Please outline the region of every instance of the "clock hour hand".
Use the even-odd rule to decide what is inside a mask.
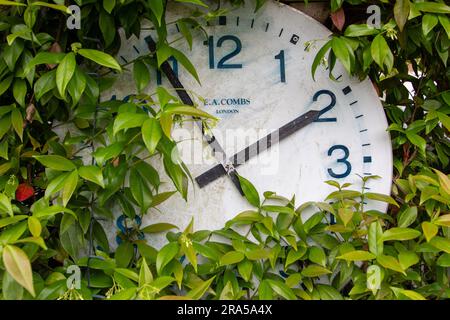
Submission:
[[[240,165],[246,162],[251,158],[266,150],[270,149],[272,145],[284,139],[318,119],[321,111],[311,110],[293,120],[280,128],[237,153],[228,160],[235,168]],[[195,178],[200,188],[201,188],[213,181],[226,174],[221,165],[217,165]]]
[[[213,135],[206,133],[205,129],[201,121],[196,121],[196,123],[200,128],[204,138],[212,149],[217,161],[219,162],[219,169],[215,169],[221,171],[221,175],[228,174],[233,183],[242,196],[244,195],[235,169],[232,163],[227,163],[225,160],[225,153],[221,146]],[[194,103],[170,65],[167,61],[161,64],[160,70],[164,73],[174,89],[175,89],[181,101],[187,105],[194,106]],[[145,40],[151,52],[156,52],[156,44],[150,35],[145,38]],[[200,119],[194,117],[195,121]]]

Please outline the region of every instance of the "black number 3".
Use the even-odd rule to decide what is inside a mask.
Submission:
[[[328,151],[328,156],[331,156],[335,150],[340,150],[344,151],[344,155],[342,158],[335,160],[339,163],[343,163],[346,167],[346,169],[344,173],[339,174],[335,173],[332,169],[328,168],[328,172],[332,178],[344,178],[348,176],[351,172],[352,168],[351,163],[347,160],[350,154],[349,150],[346,146],[342,145],[333,145]]]

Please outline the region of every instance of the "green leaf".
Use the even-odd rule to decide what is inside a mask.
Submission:
[[[2,56],[10,71],[12,72],[14,69],[16,65],[17,60],[18,60],[22,53],[24,48],[24,41],[21,40],[23,39],[16,40],[12,45],[8,45],[3,47],[4,52],[3,50]]]
[[[377,257],[373,254],[367,251],[359,250],[354,250],[356,251],[351,251],[341,255],[336,258],[337,259],[342,259],[348,261],[365,261],[372,260]]]
[[[265,260],[271,257],[271,252],[268,250],[260,248],[261,249],[255,249],[245,253],[247,259],[252,260]]]
[[[260,207],[260,198],[258,193],[256,189],[251,182],[244,178],[238,175],[239,181],[243,192],[246,198],[250,204],[256,207]]]
[[[358,37],[372,35],[378,34],[380,31],[377,29],[368,25],[369,24],[350,24],[346,29],[344,33],[345,37]]]
[[[447,253],[450,253],[450,241],[449,239],[437,236],[436,236],[432,238],[429,243],[436,248],[443,251]]]
[[[142,260],[139,275],[139,280],[138,282],[140,287],[141,287],[146,284],[150,284],[153,280],[153,276],[150,270],[146,261],[145,256]]]
[[[437,235],[438,231],[438,227],[432,223],[427,221],[424,221],[421,226],[427,242],[431,242],[430,241],[433,237]]]
[[[114,69],[121,71],[121,67],[120,66],[114,58],[108,54],[97,50],[89,49],[79,49],[77,53],[86,58],[93,61],[98,64],[109,68]]]
[[[133,72],[134,82],[135,82],[138,93],[142,92],[149,83],[150,81],[150,72],[148,68],[145,63],[141,60],[136,60],[133,66]]]
[[[14,1],[0,0],[0,5],[4,5],[19,6],[26,6],[26,4]]]
[[[59,171],[71,171],[77,168],[76,167],[70,160],[58,155],[44,155],[42,156],[33,156],[33,157],[46,167]]]
[[[409,0],[396,0],[396,2],[394,6],[394,14],[395,20],[401,32],[402,31],[403,31],[404,26],[407,22],[410,11],[410,4]]]
[[[0,228],[6,227],[7,226],[11,224],[14,224],[18,222],[28,218],[28,216],[26,215],[16,215],[14,216],[9,217],[1,219],[0,220]],[[2,205],[0,201],[0,206]],[[1,208],[0,211],[3,211]]]
[[[206,292],[209,288],[215,278],[215,276],[213,276],[213,277],[203,282],[199,285],[195,286],[192,290],[187,293],[186,296],[194,300],[199,300]]]
[[[113,130],[113,134],[115,135],[120,131],[126,129],[137,127],[141,127],[146,120],[148,119],[148,115],[143,113],[123,112],[125,113],[120,113],[116,118],[114,122]]]
[[[27,87],[26,82],[24,79],[18,79],[16,78],[13,85],[13,95],[15,99],[20,106],[25,107],[25,99],[27,91]]]
[[[76,67],[75,71],[72,78],[69,82],[67,89],[69,93],[72,98],[72,107],[74,107],[79,101],[86,87],[86,78],[84,74],[79,67]]]
[[[62,190],[62,196],[63,206],[66,207],[75,190],[77,186],[78,180],[78,174],[77,170],[74,170],[66,177],[63,189]]]
[[[99,22],[99,26],[102,33],[103,38],[105,42],[105,47],[109,47],[113,42],[115,38],[116,32],[116,28],[114,20],[114,18],[112,15],[108,14],[104,11],[100,11]]]
[[[392,71],[394,58],[392,53],[383,35],[379,34],[372,40],[371,48],[371,52],[373,60],[383,69],[387,70],[388,74]]]
[[[42,229],[41,223],[40,222],[36,217],[32,216],[31,215],[28,219],[28,227],[33,237],[40,237]]]
[[[393,291],[396,296],[399,297],[402,295],[412,300],[425,300],[427,299],[420,294],[419,293],[412,290],[401,289],[399,288],[390,287]]]
[[[450,6],[446,5],[443,3],[432,2],[426,1],[428,2],[418,2],[414,3],[414,8],[423,12],[440,13],[445,13],[450,14]]]
[[[130,288],[124,289],[116,293],[108,299],[111,300],[133,300],[136,295],[138,288],[136,287],[132,287],[134,288]]]
[[[382,266],[385,268],[393,270],[397,272],[399,272],[406,275],[405,271],[404,270],[400,264],[397,259],[391,256],[385,255],[380,255],[378,256],[377,257],[377,262]]]
[[[444,253],[437,259],[436,264],[439,266],[447,268],[450,267],[450,254],[446,253]]]
[[[174,184],[177,190],[181,193],[182,197],[186,200],[187,196],[187,180],[186,175],[183,171],[181,166],[172,162],[171,156],[169,156],[165,155],[163,160],[164,166],[164,168],[166,172]]]
[[[172,277],[168,276],[163,276],[156,279],[152,282],[151,281],[150,286],[152,289],[152,291],[154,287],[158,292],[166,287],[176,280]]]
[[[165,135],[170,139],[171,139],[171,132],[173,124],[173,118],[171,114],[164,112],[160,114],[160,122],[161,128]]]
[[[447,33],[447,37],[450,38],[450,21],[449,17],[448,17],[444,15],[439,15],[438,18],[440,23],[446,32]]]
[[[410,228],[403,228],[395,227],[397,228],[393,228],[386,230],[383,234],[383,241],[397,240],[402,241],[410,240],[419,237],[421,234],[421,232]]]
[[[150,206],[152,201],[152,195],[151,190],[147,182],[143,178],[139,172],[135,167],[130,170],[130,174],[129,181],[130,185],[131,193],[133,197],[139,205],[141,209],[141,212],[146,212]]]
[[[314,246],[309,248],[309,260],[317,264],[321,265],[325,267],[326,265],[326,261],[327,259],[324,250],[320,247]]]
[[[75,220],[76,219],[78,218],[76,214],[71,210],[62,206],[58,205],[53,205],[46,208],[39,209],[34,212],[33,211],[33,216],[38,217],[36,218],[50,217],[55,215],[59,213],[68,213],[74,216]]]
[[[116,3],[116,0],[103,0],[103,7],[105,10],[106,11],[110,14],[114,8]]]
[[[406,136],[409,141],[420,149],[423,154],[425,154],[426,146],[426,140],[417,134],[412,132],[406,132]]]
[[[13,211],[11,203],[11,201],[4,193],[0,193],[0,212],[9,214],[12,218],[13,215]]]
[[[186,3],[190,3],[201,6],[207,8],[208,8],[208,5],[203,2],[204,1],[198,0],[174,0],[177,2]]]
[[[268,282],[266,281],[268,280],[265,280],[261,281],[258,288],[259,300],[273,300],[273,295],[272,288]]]
[[[156,53],[157,59],[157,63],[159,69],[163,63],[169,58],[172,56],[172,48],[166,44],[165,43],[161,43],[158,47]]]
[[[368,244],[370,252],[377,256],[383,253],[383,237],[382,239],[383,233],[382,228],[380,223],[377,219],[377,221],[371,223],[369,227],[368,234]]]
[[[293,291],[284,283],[283,282],[269,279],[266,279],[267,282],[273,290],[275,292],[282,297],[288,300],[297,300],[297,298]]]
[[[15,246],[9,245],[4,247],[2,256],[3,258],[3,263],[7,271],[12,277],[16,281],[21,285],[34,297],[35,295],[31,265],[29,258],[23,250]]]
[[[181,63],[186,70],[194,77],[199,84],[200,84],[200,80],[197,72],[195,68],[188,58],[186,57],[184,53],[174,48],[172,48],[172,54],[175,59],[180,63]]]
[[[399,262],[403,270],[407,270],[410,266],[417,264],[419,262],[419,258],[416,253],[415,253],[411,251],[401,251],[398,256]]]
[[[319,50],[315,57],[311,68],[311,72],[313,80],[315,81],[315,74],[318,66],[319,66],[325,55],[330,49],[331,47],[332,41],[330,40]]]
[[[135,272],[129,269],[121,268],[115,268],[114,271],[136,282],[139,282],[139,275]],[[146,258],[143,258],[143,262],[145,259]],[[141,267],[142,269],[142,264]]]
[[[103,177],[101,169],[99,167],[92,165],[88,166],[84,166],[78,169],[78,173],[80,177],[88,181],[90,181],[104,188],[105,186],[103,181]]]
[[[34,6],[42,6],[47,7],[52,9],[61,11],[65,13],[71,13],[71,12],[66,6],[59,4],[53,4],[45,2],[39,1],[35,1],[37,2],[33,2],[29,5]]]
[[[49,92],[50,91],[54,88],[56,87],[56,70],[52,70],[52,71],[44,73],[35,83],[34,86],[34,90],[36,98],[39,101],[45,93]]]
[[[423,16],[422,23],[422,31],[425,37],[438,23],[438,18],[436,15],[430,14],[426,14]]]
[[[76,66],[75,55],[73,52],[69,52],[60,63],[57,68],[56,73],[56,84],[58,91],[62,97],[65,97],[65,90],[75,71]]]
[[[66,57],[65,53],[44,52],[39,52],[34,58],[29,61],[27,67],[26,65],[26,70],[30,70],[31,69],[37,65],[42,64],[50,64],[48,65],[58,64]]]
[[[447,175],[438,170],[434,169],[434,170],[438,177],[440,185],[445,192],[449,195],[450,195],[450,180]]]
[[[159,26],[161,26],[161,21],[163,16],[164,10],[164,4],[163,0],[152,0],[147,2],[150,7],[151,10],[155,16],[157,20]]]
[[[247,260],[241,261],[238,265],[238,271],[239,273],[245,281],[250,281],[253,269],[253,263],[250,261],[246,259]]]
[[[66,172],[59,175],[54,178],[49,182],[45,191],[45,198],[49,200],[51,196],[59,191],[64,187],[65,181],[70,172]]]
[[[391,204],[396,206],[399,207],[398,203],[391,197],[390,196],[378,193],[365,193],[366,198],[369,199],[383,202]]]
[[[175,258],[178,253],[179,249],[179,245],[175,242],[171,242],[166,245],[161,249],[157,255],[156,262],[156,267],[158,274],[160,274],[163,268],[174,258]]]
[[[322,300],[344,300],[344,299],[337,289],[329,285],[319,284],[316,287],[319,292],[320,298]]]
[[[164,202],[177,192],[175,191],[171,191],[169,192],[164,192],[157,194],[153,196],[153,200],[151,204],[151,207],[155,207]]]
[[[118,267],[120,267],[127,268],[130,263],[134,255],[134,248],[132,243],[128,241],[124,241],[117,247],[115,255],[115,260]]]
[[[6,160],[9,160],[8,151],[9,145],[7,140],[6,139],[2,142],[0,142],[0,158],[2,158]]]
[[[172,107],[165,110],[165,113],[170,114],[188,115],[189,116],[205,118],[216,120],[218,119],[210,114],[199,109],[191,106],[174,106],[176,107]]]
[[[322,267],[323,266],[313,264],[308,266],[301,271],[301,274],[306,277],[316,277],[332,273],[331,271],[326,268]]]
[[[178,227],[172,224],[168,223],[157,223],[155,224],[149,225],[141,229],[140,231],[148,234],[164,232],[173,229],[178,229]]]
[[[245,257],[243,253],[242,252],[234,251],[230,251],[221,257],[220,261],[220,265],[223,266],[234,264],[236,264],[242,261]]]
[[[347,226],[348,223],[351,222],[354,214],[353,210],[351,208],[347,208],[343,207],[338,209],[338,214],[344,224],[344,226]]]
[[[14,78],[14,76],[10,75],[12,76],[7,77],[1,81],[0,82],[0,95],[2,95],[10,86]]]
[[[408,207],[405,211],[401,212],[398,217],[398,227],[405,228],[409,226],[416,220],[418,213],[417,207]]]
[[[116,143],[111,144],[106,147],[98,148],[93,154],[97,163],[101,165],[106,161],[113,158],[117,157],[122,151],[124,147],[124,144],[120,142],[116,142]]]
[[[299,246],[296,251],[294,248],[290,249],[286,258],[285,265],[285,269],[290,265],[303,257],[307,251],[306,247],[302,246]]]
[[[350,75],[354,67],[355,59],[354,54],[352,49],[347,43],[344,39],[342,39],[339,37],[333,37],[331,45],[332,49],[336,56]]]
[[[11,122],[14,129],[17,134],[22,141],[23,139],[23,120],[21,111],[18,109],[16,108],[12,110],[11,115]]]
[[[450,227],[450,214],[440,215],[435,221],[434,219],[434,224],[446,227]]]

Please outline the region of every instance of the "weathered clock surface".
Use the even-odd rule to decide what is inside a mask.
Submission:
[[[330,79],[326,67],[318,67],[314,81],[310,70],[315,56],[330,35],[330,31],[312,18],[289,6],[273,1],[269,1],[256,14],[251,2],[218,18],[206,27],[207,35],[195,30],[192,51],[186,41],[176,41],[172,44],[188,56],[199,73],[200,85],[175,59],[170,59],[170,64],[183,85],[200,108],[220,119],[212,131],[228,158],[270,133],[282,127],[310,110],[320,110],[319,118],[263,152],[237,167],[239,174],[252,182],[260,192],[271,191],[290,198],[295,193],[297,205],[309,201],[322,201],[334,189],[323,181],[330,180],[352,183],[356,190],[361,188],[361,176],[378,175],[382,179],[372,180],[365,186],[372,192],[389,194],[391,186],[392,154],[386,119],[381,103],[370,81],[350,78],[339,62],[333,71],[335,80]],[[178,193],[159,206],[159,211],[152,209],[143,219],[143,225],[159,222],[169,222],[184,228],[193,217],[195,230],[221,228],[228,219],[251,207],[235,187],[229,176],[223,175],[217,178],[206,176],[211,182],[205,185],[190,182],[187,203]],[[181,129],[174,131],[174,138],[178,143],[180,154],[195,179],[220,163],[210,153],[209,146],[204,142],[200,128],[192,122],[185,122]],[[133,36],[128,40],[122,34],[122,43],[117,58],[124,64],[150,52],[145,38],[149,35],[156,39],[156,32],[144,29],[139,39]],[[103,97],[121,99],[135,93],[132,72],[123,72],[114,86]],[[174,21],[192,10],[192,6],[179,4],[167,11],[167,22]],[[172,87],[164,75],[154,73],[146,93],[154,93],[157,84]],[[168,40],[174,40],[181,37],[179,26],[175,23],[168,26]],[[162,176],[162,190],[173,190],[169,177]],[[370,202],[366,205],[373,209],[385,210],[384,203]]]

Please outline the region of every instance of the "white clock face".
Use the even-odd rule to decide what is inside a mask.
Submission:
[[[316,21],[291,7],[270,1],[255,15],[252,6],[238,9],[220,18],[207,29],[208,37],[200,32],[194,34],[192,52],[185,41],[175,42],[175,46],[189,57],[197,69],[201,82],[200,86],[180,64],[170,62],[187,91],[194,92],[206,100],[198,106],[221,120],[212,131],[228,158],[234,154],[310,110],[321,110],[319,120],[308,125],[237,168],[238,173],[252,182],[260,192],[271,191],[290,198],[295,194],[297,205],[309,201],[322,201],[334,189],[323,182],[332,179],[353,184],[356,190],[361,189],[361,179],[357,176],[378,175],[383,179],[369,181],[367,187],[372,192],[389,194],[391,185],[392,153],[385,115],[371,82],[351,79],[338,63],[333,72],[337,82],[330,79],[326,70],[319,67],[314,81],[311,74],[311,66],[316,54],[330,35],[330,31]],[[194,218],[195,229],[220,229],[228,219],[251,207],[236,189],[229,176],[224,175],[202,187],[190,183],[187,203],[178,194],[159,206],[160,212],[154,210],[144,217],[143,225],[159,222],[170,222],[184,228]],[[174,132],[182,157],[195,179],[219,163],[214,158],[207,156],[209,146],[203,142],[200,129],[192,123],[185,123],[182,131]],[[123,64],[149,52],[145,37],[150,34],[156,39],[155,33],[143,31],[140,38],[123,39],[118,58]],[[135,92],[131,73],[125,72],[105,97],[123,98]],[[175,10],[168,10],[167,21],[174,21],[189,9],[181,6]],[[169,41],[180,37],[177,24],[169,26]],[[374,209],[385,210],[384,204],[374,202],[367,205]],[[145,92],[153,93],[156,85],[154,80]],[[164,86],[170,88],[168,81],[163,75],[160,80]],[[169,178],[162,178],[168,182],[164,189],[172,190]],[[305,43],[314,41],[309,50],[305,50]],[[152,74],[152,79],[157,80],[156,74]]]

